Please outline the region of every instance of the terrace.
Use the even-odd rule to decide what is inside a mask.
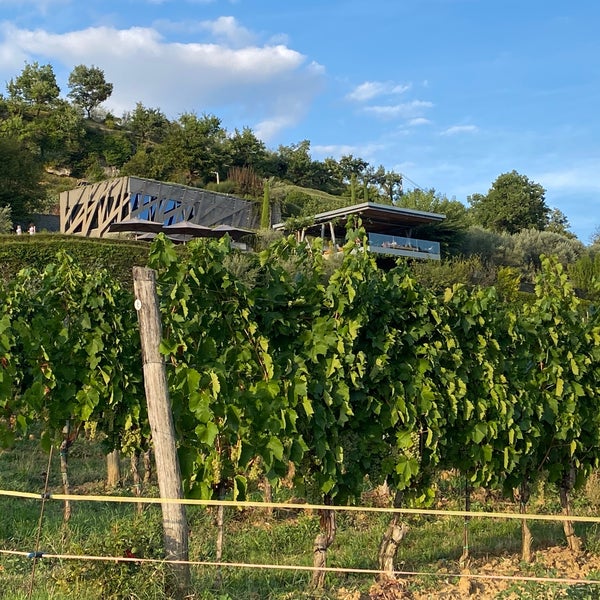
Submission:
[[[388,205],[367,202],[318,214],[312,218],[312,223],[296,233],[303,240],[305,236],[322,237],[325,247],[338,248],[345,239],[347,221],[352,216],[360,218],[363,227],[367,233],[368,245],[367,250],[373,253],[390,256],[401,256],[419,259],[440,260],[440,244],[436,241],[413,238],[413,233],[419,226],[440,223],[445,219],[445,215]],[[279,223],[272,227],[277,230],[287,230],[286,223]]]
[[[440,246],[439,242],[418,239],[414,238],[373,233],[368,233],[368,251],[375,253],[396,256],[440,260]]]

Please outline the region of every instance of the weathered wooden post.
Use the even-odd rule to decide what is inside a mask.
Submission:
[[[162,327],[156,288],[155,271],[142,267],[133,267],[133,276],[135,299],[135,307],[138,314],[142,354],[144,382],[160,495],[162,499],[183,499],[182,483],[177,451],[174,426],[168,390],[164,359],[159,350],[162,334]],[[167,561],[188,561],[188,527],[184,505],[173,502],[162,502],[162,509],[165,553]],[[174,591],[183,596],[189,587],[190,581],[189,564],[173,564],[172,569]]]

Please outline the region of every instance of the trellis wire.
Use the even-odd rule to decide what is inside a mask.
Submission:
[[[233,508],[293,509],[307,511],[329,510],[353,512],[394,513],[413,515],[455,516],[460,517],[550,521],[562,521],[566,519],[577,522],[600,523],[600,517],[575,515],[524,514],[520,513],[381,507],[326,505],[299,503],[243,501],[186,499],[147,497],[59,494],[47,494],[47,479],[44,494],[5,490],[0,490],[0,496],[42,500],[42,506],[36,540],[36,549],[31,552],[0,549],[0,555],[21,556],[34,559],[29,594],[31,598],[36,560],[43,558],[50,559],[141,563],[166,564],[181,564],[200,567],[253,569],[295,571],[323,571],[331,573],[373,575],[390,575],[390,573],[375,569],[366,569],[347,567],[319,567],[304,565],[283,565],[279,564],[180,560],[171,560],[130,557],[61,554],[39,552],[39,544],[44,505],[48,500],[154,504],[175,503],[189,505],[212,506],[223,506]],[[468,572],[448,573],[394,570],[392,575],[402,577],[417,577],[421,576],[486,580],[499,580],[517,582],[535,582],[553,584],[578,585],[600,585],[600,580],[552,577],[477,574]]]

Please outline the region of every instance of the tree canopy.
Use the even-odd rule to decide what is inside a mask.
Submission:
[[[7,87],[9,94],[9,98],[14,101],[36,106],[38,111],[44,106],[50,105],[58,99],[60,92],[53,69],[51,65],[40,65],[37,61],[30,64],[26,64],[20,75],[8,82]]]
[[[0,136],[0,182],[0,207],[9,207],[14,221],[22,218],[37,209],[44,195],[44,191],[40,183],[42,167],[36,157],[17,139]]]
[[[501,174],[494,182],[486,195],[474,194],[468,198],[475,222],[486,228],[500,232],[515,233],[524,229],[533,229],[544,230],[547,224],[549,210],[545,200],[545,190],[541,185],[530,180],[525,176],[514,170],[508,173]]]
[[[70,89],[68,95],[72,100],[75,105],[79,106],[85,110],[88,118],[91,118],[92,110],[99,106],[103,102],[111,96],[113,89],[113,84],[106,82],[104,72],[99,68],[94,66],[88,67],[82,64],[76,66],[70,74],[68,82]]]

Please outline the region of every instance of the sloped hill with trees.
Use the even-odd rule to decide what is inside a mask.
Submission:
[[[52,65],[33,62],[7,83],[5,94],[0,95],[0,231],[10,232],[15,224],[26,222],[34,212],[57,212],[58,194],[82,181],[95,182],[118,175],[133,175],[232,193],[261,203],[267,181],[270,201],[277,203],[282,219],[304,217],[354,203],[371,201],[446,214],[446,222],[414,232],[415,237],[433,237],[441,242],[444,256],[453,260],[478,258],[485,268],[512,267],[528,279],[539,267],[541,254],[555,254],[565,266],[572,265],[579,286],[591,293],[591,277],[598,244],[585,247],[570,231],[568,219],[561,211],[547,206],[544,187],[514,170],[499,175],[486,194],[475,192],[463,203],[435,190],[405,189],[405,176],[352,155],[314,160],[309,139],[271,150],[248,128],[228,130],[217,115],[185,113],[172,121],[157,107],[147,107],[141,102],[119,116],[102,109],[102,103],[110,97],[113,87],[99,67],[75,65],[69,77],[66,95],[58,86]]]

